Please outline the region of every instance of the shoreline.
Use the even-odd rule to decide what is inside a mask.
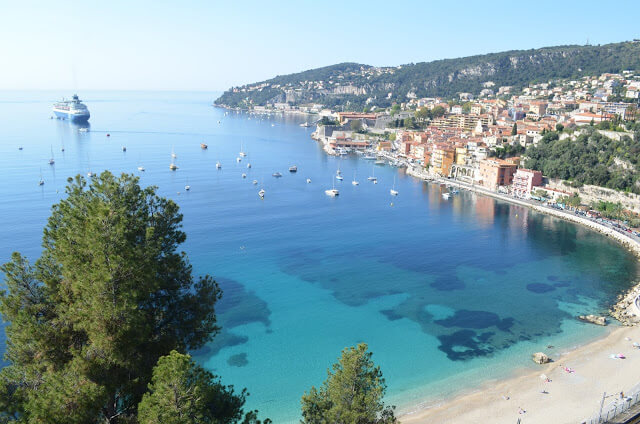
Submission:
[[[611,396],[605,399],[605,410],[614,402],[621,403],[617,394],[623,392],[633,396],[639,388],[640,349],[631,344],[640,340],[640,327],[616,327],[606,335],[555,358],[553,362],[539,366],[538,370],[515,369],[510,377],[486,382],[434,405],[423,407],[418,406],[398,417],[402,424],[443,423],[473,423],[486,422],[511,424],[519,418],[531,422],[562,423],[575,423],[587,421],[597,414],[604,392]],[[609,355],[623,353],[627,359],[611,359]],[[542,377],[544,373],[551,381],[547,383]],[[568,373],[564,367],[568,367],[574,372]],[[523,409],[526,413],[519,413],[519,408]]]
[[[640,348],[633,346],[633,342],[640,343],[640,326],[619,326],[604,335],[556,358],[551,363],[539,366],[539,370],[531,371],[523,365],[513,370],[512,374],[505,378],[482,383],[475,387],[463,388],[449,399],[426,399],[407,408],[412,410],[397,416],[402,424],[442,423],[468,423],[487,422],[508,424],[520,419],[531,422],[568,423],[586,422],[597,413],[604,393],[613,394],[623,392],[630,394],[640,392]],[[480,187],[455,180],[434,178],[423,172],[409,168],[406,174],[427,181],[432,180],[438,183],[447,184],[517,205],[583,226],[615,240],[640,260],[640,242],[603,224],[581,216],[490,191]],[[620,404],[624,402],[614,396],[605,398],[605,409],[612,401]],[[610,355],[623,353],[627,359],[611,359]],[[575,373],[567,373],[560,365],[575,369]],[[543,374],[551,378],[550,384],[539,377]],[[638,298],[633,304],[638,308]]]
[[[496,199],[532,209],[538,212],[557,217],[558,218],[584,226],[608,237],[613,239],[619,243],[626,249],[632,253],[640,260],[640,241],[617,231],[593,220],[562,210],[554,209],[541,204],[493,192],[478,186],[465,183],[457,180],[440,178],[433,178],[433,181],[443,184],[449,184],[476,193],[489,196]],[[426,176],[407,167],[407,174],[423,180],[427,180]]]

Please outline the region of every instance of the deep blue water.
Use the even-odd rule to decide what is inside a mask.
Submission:
[[[309,136],[311,131],[298,125],[304,118],[262,118],[223,111],[209,106],[217,93],[79,92],[92,112],[90,132],[82,133],[67,122],[49,119],[51,104],[67,92],[0,92],[0,215],[0,261],[5,262],[16,249],[34,260],[39,255],[41,234],[52,205],[63,196],[67,176],[107,170],[140,174],[142,184],[158,185],[160,194],[175,199],[181,207],[188,239],[184,246],[197,273],[211,273],[226,291],[217,311],[223,330],[214,342],[194,354],[199,361],[229,384],[250,389],[249,405],[278,422],[297,422],[301,393],[325,379],[327,369],[344,347],[367,341],[388,382],[389,400],[404,407],[506,374],[516,368],[529,366],[529,355],[553,343],[558,352],[603,334],[605,330],[575,321],[576,314],[601,312],[638,274],[637,261],[617,244],[584,228],[488,198],[465,192],[449,200],[442,200],[440,186],[423,183],[394,168],[376,166],[377,186],[366,181],[374,165],[357,157],[329,158]],[[339,198],[328,198],[323,192],[335,183],[340,190]],[[179,170],[172,173],[168,167],[173,148]],[[241,146],[249,154],[240,164],[235,161]],[[337,168],[343,170],[344,182],[333,181]],[[256,195],[262,185],[268,193],[263,201]],[[399,197],[389,196],[394,178]],[[291,164],[298,164],[298,174],[286,172]],[[47,165],[52,149],[56,165]],[[279,180],[270,176],[277,170],[284,175]],[[37,186],[41,171],[46,185]],[[200,150],[201,141],[209,144],[209,150]],[[349,184],[355,174],[361,185]],[[224,169],[214,169],[219,159]]]

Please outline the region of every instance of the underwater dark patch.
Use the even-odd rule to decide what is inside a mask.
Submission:
[[[382,310],[380,311],[388,320],[393,321],[403,318],[403,316],[399,314],[395,311],[391,309],[386,309],[388,310]]]
[[[531,292],[540,294],[549,292],[555,290],[555,288],[551,285],[543,283],[531,283],[526,286],[526,289]]]
[[[448,276],[438,276],[434,282],[429,285],[438,290],[442,291],[446,291],[461,290],[465,288],[465,285],[463,281],[456,277]]]
[[[434,322],[439,325],[446,328],[455,327],[470,329],[484,329],[493,326],[503,331],[508,331],[512,326],[514,322],[513,318],[500,319],[500,318],[497,314],[487,311],[457,310],[454,315],[445,319],[435,320]]]
[[[446,354],[448,359],[455,361],[469,360],[478,357],[492,355],[496,349],[488,342],[494,333],[490,332],[486,332],[479,334],[472,330],[461,330],[449,335],[437,336],[441,344],[438,348]]]
[[[227,361],[227,362],[230,366],[239,367],[243,367],[249,364],[246,353],[241,353],[239,354],[235,354],[229,357]]]

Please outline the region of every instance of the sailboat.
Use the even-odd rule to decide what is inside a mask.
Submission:
[[[395,177],[394,175],[394,180],[393,187],[394,188],[390,189],[390,193],[392,196],[396,196],[398,195],[398,191],[395,190]]]
[[[354,177],[352,181],[352,185],[356,186],[360,184],[359,183],[356,179],[356,172],[354,172]]]
[[[375,176],[375,170],[372,166],[372,176],[370,176],[368,177],[368,181],[374,181],[372,182],[377,183],[377,178]]]
[[[332,189],[325,190],[325,194],[328,196],[333,197],[335,197],[339,195],[339,190],[335,189],[335,180],[332,185]]]
[[[217,161],[216,164],[216,169],[220,170],[222,167],[221,163],[219,162],[221,161]]]
[[[190,187],[189,183],[187,178],[187,184],[185,186],[185,191],[189,191],[191,189],[191,185]]]
[[[42,171],[40,167],[40,177],[38,185],[40,186],[44,185],[44,180],[42,176]]]
[[[141,172],[145,172],[145,168],[142,166],[138,166],[138,167],[137,169]]]
[[[242,145],[242,143],[241,141],[241,146],[239,154],[240,157],[244,157],[248,155],[243,151]]]
[[[178,158],[177,157],[177,155],[175,154],[173,146],[172,147],[171,155],[172,159]]]
[[[169,169],[173,171],[177,170],[178,169],[177,165],[175,165],[174,161],[175,155],[172,149],[172,158],[170,166],[169,164]]]
[[[48,163],[50,164],[48,165],[54,165],[55,163],[54,157],[53,154],[53,150],[51,146],[51,156]]]

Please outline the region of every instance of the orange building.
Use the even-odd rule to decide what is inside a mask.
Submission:
[[[490,159],[485,159],[480,161],[479,171],[482,185],[487,188],[493,190],[497,190],[498,187],[511,185],[513,181],[513,177],[518,167],[514,164],[500,159],[492,158]]]
[[[442,176],[448,176],[455,159],[455,151],[452,147],[444,145],[434,147],[434,148],[431,154],[430,161],[432,167],[432,171]]]

